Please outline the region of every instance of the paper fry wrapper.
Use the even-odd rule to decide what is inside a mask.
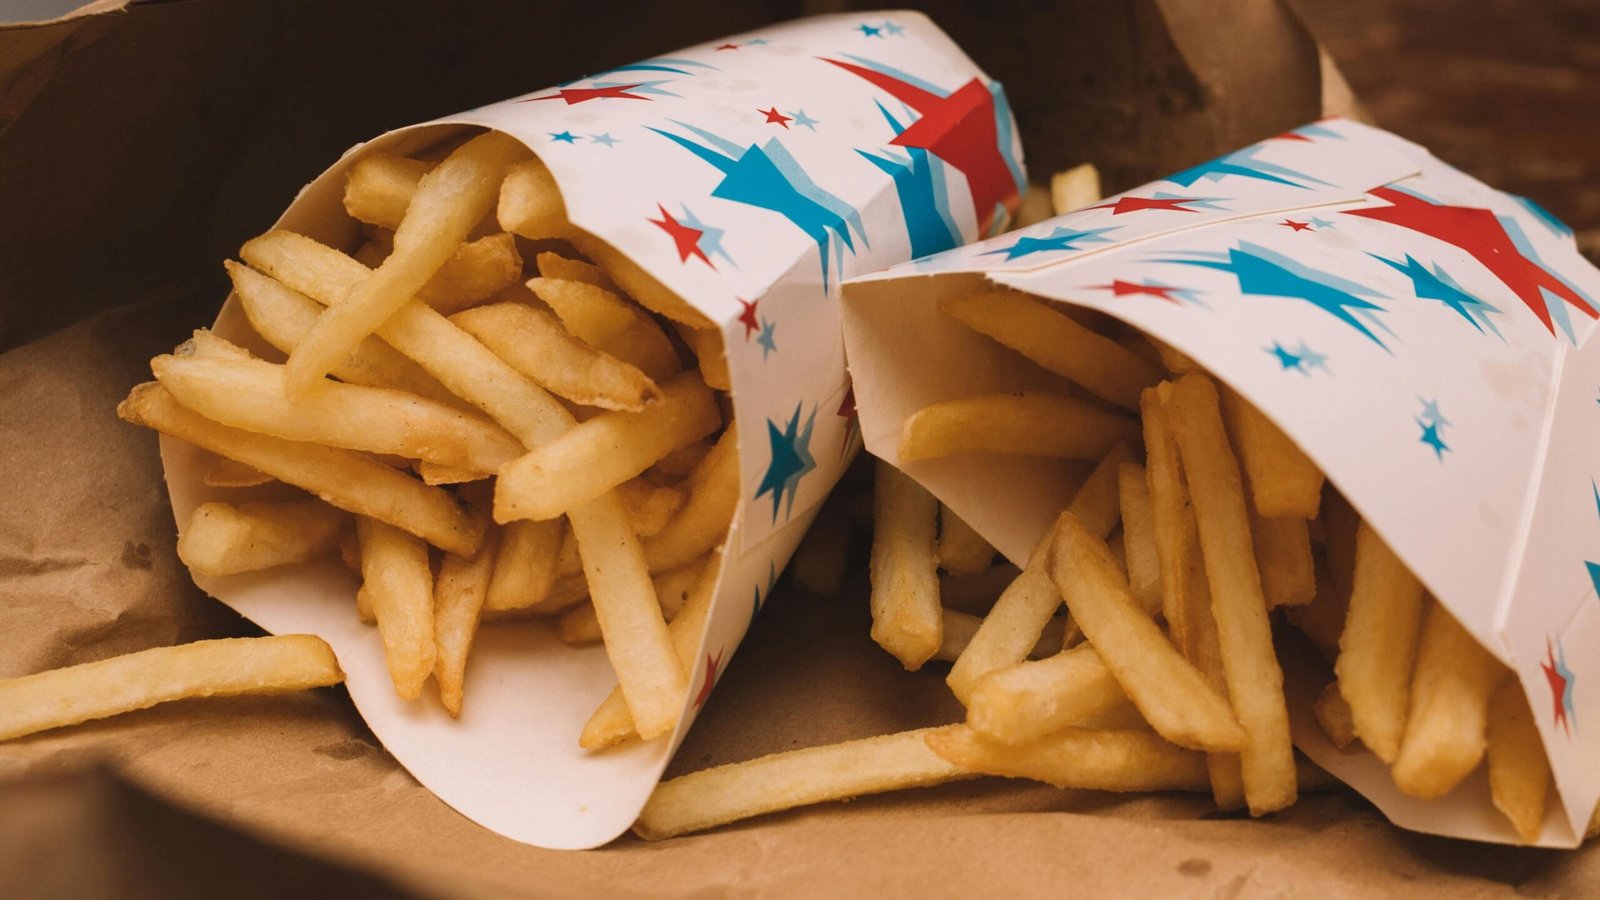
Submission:
[[[990,392],[1050,387],[1052,378],[1010,350],[938,313],[936,301],[996,284],[1114,316],[1187,353],[1265,412],[1300,445],[1454,616],[1519,678],[1543,737],[1561,802],[1550,804],[1540,844],[1567,848],[1579,843],[1600,789],[1600,657],[1600,488],[1600,343],[1593,336],[1600,299],[1600,274],[1578,255],[1569,230],[1534,203],[1490,189],[1398,137],[1354,122],[1325,119],[1027,229],[864,277],[845,289],[846,343],[867,450],[908,471],[1018,564],[1070,497],[1066,465],[1042,459],[982,456],[901,463],[896,452],[906,418],[929,403]],[[1290,698],[1296,744],[1314,760],[1370,798],[1397,824],[1417,831],[1513,843],[1511,827],[1492,807],[1482,769],[1442,800],[1423,802],[1398,794],[1384,765],[1364,750],[1344,754],[1329,745],[1309,713],[1311,697]]]
[[[418,780],[467,817],[513,839],[552,848],[588,848],[610,841],[631,825],[825,496],[859,445],[843,357],[838,301],[842,279],[1004,231],[1024,182],[1020,146],[1005,95],[931,21],[916,13],[882,12],[799,21],[676,52],[433,122],[392,132],[352,151],[302,191],[278,224],[351,251],[361,238],[341,207],[346,170],[361,150],[414,153],[469,125],[498,129],[522,141],[548,165],[561,189],[571,223],[620,252],[723,329],[730,364],[743,492],[724,553],[724,565],[679,725],[670,738],[591,754],[576,744],[582,725],[616,682],[601,647],[569,648],[538,624],[498,623],[480,630],[470,663],[463,714],[454,721],[430,698],[407,703],[395,697],[376,633],[356,619],[353,578],[335,561],[223,578],[195,578],[202,588],[270,631],[317,633],[335,648],[352,698],[379,740]],[[175,514],[181,526],[195,506],[220,494],[201,483],[208,460],[187,445],[164,439],[163,454]],[[215,324],[224,337],[246,339],[249,326],[232,298]]]

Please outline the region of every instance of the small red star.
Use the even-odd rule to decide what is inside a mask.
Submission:
[[[1113,215],[1149,210],[1158,210],[1192,212],[1200,211],[1188,208],[1182,204],[1197,202],[1204,202],[1210,198],[1160,198],[1122,197],[1113,203],[1104,204],[1092,207],[1089,209],[1111,209]]]
[[[648,220],[668,233],[674,241],[680,257],[680,262],[686,262],[690,256],[696,256],[709,266],[714,267],[698,244],[704,231],[680,224],[662,205],[658,204],[658,209],[663,217],[659,220],[653,219]]]
[[[1292,131],[1288,131],[1281,134],[1273,136],[1268,140],[1285,140],[1307,142],[1312,142],[1311,138],[1302,134]]]
[[[695,707],[700,709],[709,698],[716,684],[719,669],[725,649],[720,650],[715,658],[708,655],[706,659],[706,664],[705,680],[695,700]]]
[[[1570,733],[1570,723],[1567,715],[1566,700],[1569,680],[1562,664],[1557,661],[1553,650],[1547,640],[1547,660],[1540,663],[1540,668],[1546,678],[1553,696],[1553,708],[1554,722],[1562,727],[1564,732]]]
[[[858,419],[858,413],[852,384],[846,391],[836,415],[848,419]]]
[[[737,320],[745,326],[747,342],[755,332],[761,331],[756,309],[760,300],[746,301],[741,298],[736,298],[743,308]]]
[[[1151,284],[1147,285],[1115,279],[1112,284],[1095,286],[1090,289],[1113,291],[1113,297],[1119,297],[1135,295],[1145,295],[1152,296],[1175,303],[1180,302],[1172,296],[1172,292],[1180,289],[1164,286]]]
[[[788,122],[792,121],[792,117],[786,116],[780,113],[775,106],[766,110],[757,110],[761,113],[766,116],[765,122],[769,124],[778,124],[788,131]]]
[[[740,45],[731,42],[729,43],[725,43],[715,48],[716,51],[733,50],[738,50]]]
[[[625,99],[650,100],[651,98],[628,92],[641,86],[640,82],[601,88],[564,88],[559,90],[557,94],[528,98],[522,102],[561,99],[569,106],[597,99]]]
[[[1279,226],[1288,227],[1297,232],[1311,230],[1311,224],[1290,219],[1286,219],[1278,224]]]

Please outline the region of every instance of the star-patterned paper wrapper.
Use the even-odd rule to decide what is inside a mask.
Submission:
[[[358,147],[302,191],[278,225],[350,250],[360,239],[340,205],[346,170],[360,150],[414,153],[467,126],[487,126],[519,138],[547,164],[561,188],[571,222],[615,247],[723,328],[730,366],[743,490],[683,715],[672,737],[593,754],[577,747],[579,729],[616,683],[601,647],[569,648],[539,624],[499,623],[481,630],[472,653],[463,714],[453,721],[436,702],[396,699],[375,633],[358,621],[352,606],[356,583],[335,561],[225,578],[195,578],[201,587],[272,632],[315,632],[334,646],[356,706],[386,748],[421,782],[464,815],[510,838],[551,848],[587,848],[606,843],[630,827],[828,492],[860,445],[844,362],[838,300],[843,279],[1005,231],[1025,181],[1020,144],[1005,94],[946,35],[919,13],[879,12],[807,19],[687,49],[390,134]],[[216,493],[202,486],[203,459],[187,445],[164,439],[163,455],[177,521]],[[225,337],[247,340],[248,324],[231,298],[214,327]]]
[[[988,392],[1050,387],[1050,378],[996,343],[937,313],[936,301],[994,284],[1111,315],[1183,350],[1259,407],[1299,444],[1479,642],[1515,670],[1537,719],[1562,803],[1551,803],[1540,844],[1575,847],[1600,795],[1600,628],[1600,465],[1591,451],[1600,445],[1600,274],[1577,253],[1570,231],[1536,204],[1489,188],[1394,135],[1350,121],[1330,119],[1305,126],[1038,225],[858,279],[845,288],[846,340],[865,447],[916,477],[1018,564],[1070,496],[1066,465],[1048,460],[988,456],[901,462],[896,452],[905,419],[928,403]],[[1307,696],[1294,723],[1295,742],[1313,759],[1367,796],[1403,828],[1509,844],[1516,836],[1490,803],[1482,770],[1440,801],[1422,802],[1398,794],[1385,767],[1367,752],[1340,753],[1311,720]]]

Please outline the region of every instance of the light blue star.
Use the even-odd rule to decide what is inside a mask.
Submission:
[[[1313,217],[1309,223],[1316,230],[1334,229],[1335,223],[1329,220],[1323,219],[1319,217]]]
[[[1019,236],[1013,245],[984,253],[980,255],[997,255],[1004,254],[1007,261],[1042,252],[1076,250],[1079,243],[1110,243],[1111,239],[1102,236],[1108,232],[1117,230],[1116,226],[1079,231],[1057,226],[1052,229],[1051,233],[1043,237]]]
[[[1296,351],[1304,361],[1306,368],[1327,371],[1327,357],[1311,349],[1305,342],[1301,341]]]
[[[1488,315],[1500,313],[1499,309],[1467,292],[1444,270],[1437,263],[1430,268],[1407,253],[1404,263],[1375,254],[1367,254],[1408,277],[1412,283],[1414,293],[1420,299],[1437,300],[1468,321],[1478,332],[1483,333],[1486,327],[1497,336],[1502,336]]]
[[[1443,453],[1451,448],[1445,443],[1440,434],[1438,424],[1425,421],[1423,418],[1419,417],[1415,420],[1421,429],[1421,434],[1419,441],[1431,447],[1440,461],[1442,461]]]
[[[894,36],[898,36],[902,35],[904,31],[904,27],[890,21],[885,20],[880,27],[888,34]]]
[[[684,203],[681,207],[683,213],[682,224],[702,232],[697,244],[701,251],[708,257],[719,257],[737,268],[730,256],[721,245],[721,239],[727,230],[713,227],[701,221],[690,210]]]
[[[1303,356],[1284,347],[1278,342],[1274,341],[1271,347],[1265,348],[1267,352],[1273,355],[1280,365],[1280,370],[1294,370],[1305,374],[1305,362]]]
[[[556,133],[549,133],[552,140],[569,144],[574,144],[579,138],[567,131]]]
[[[882,38],[881,29],[864,23],[856,27],[865,37],[875,37]]]
[[[787,495],[787,515],[791,514],[795,495],[799,484],[805,475],[816,469],[816,463],[809,450],[816,412],[815,407],[802,430],[799,424],[801,404],[797,403],[792,418],[781,428],[771,419],[767,420],[770,451],[770,461],[756,494],[757,499],[771,493],[773,506],[772,518],[774,523]]]
[[[799,110],[789,113],[794,127],[804,127],[815,133],[815,126],[821,122],[807,115],[804,110]]]
[[[612,137],[607,132],[599,134],[591,134],[590,138],[593,143],[599,144],[609,148],[621,141]]]
[[[762,316],[762,323],[757,342],[763,349],[763,361],[765,361],[770,353],[776,351],[775,338],[775,323]]]
[[[1440,426],[1449,426],[1453,424],[1443,416],[1439,409],[1438,400],[1426,400],[1418,395],[1418,400],[1423,406],[1423,410],[1419,417],[1424,420]]]
[[[764,38],[756,38],[745,42],[746,46],[764,46],[770,42]]]

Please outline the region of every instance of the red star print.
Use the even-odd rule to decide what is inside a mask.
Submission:
[[[1090,207],[1090,209],[1111,209],[1113,215],[1150,210],[1193,212],[1199,212],[1182,204],[1197,202],[1204,202],[1210,198],[1166,198],[1162,199],[1135,197],[1121,197],[1116,202]]]
[[[704,231],[680,224],[663,206],[657,204],[662,218],[648,220],[669,234],[674,241],[680,257],[680,262],[686,262],[690,256],[698,257],[710,267],[715,268],[699,246],[699,241]]]
[[[1546,291],[1557,296],[1592,320],[1600,316],[1577,292],[1552,273],[1522,253],[1493,212],[1487,209],[1438,204],[1390,187],[1381,187],[1369,193],[1393,205],[1384,208],[1347,210],[1342,213],[1386,222],[1424,234],[1458,247],[1474,257],[1532,310],[1542,324],[1554,335],[1554,326],[1542,292]]]
[[[564,88],[559,90],[557,94],[528,98],[522,102],[561,99],[569,106],[597,99],[633,99],[650,101],[649,97],[628,93],[634,89],[640,87],[639,82],[602,88]]]
[[[1147,285],[1115,279],[1112,284],[1095,286],[1090,289],[1111,290],[1114,297],[1141,295],[1153,296],[1176,304],[1180,302],[1172,296],[1172,292],[1180,289],[1171,287],[1156,285]]]
[[[1570,726],[1564,702],[1568,680],[1558,669],[1553,651],[1547,643],[1547,660],[1540,663],[1540,668],[1546,678],[1552,693],[1555,723],[1560,725],[1565,733],[1570,733]]]
[[[720,650],[715,658],[708,655],[706,659],[706,664],[705,680],[695,700],[695,707],[700,709],[709,698],[716,684],[719,669],[725,649]]]
[[[725,43],[715,48],[716,51],[733,50],[738,50],[740,45],[731,42],[729,43]]]
[[[1285,140],[1307,142],[1312,142],[1311,138],[1305,135],[1292,131],[1288,131],[1274,136],[1268,140]]]
[[[1311,225],[1308,223],[1287,219],[1277,224],[1280,226],[1287,227],[1296,232],[1311,230]]]
[[[780,113],[775,106],[766,110],[757,110],[761,113],[766,116],[765,122],[769,124],[778,124],[788,131],[788,122],[792,121],[792,117],[786,116]]]
[[[745,326],[747,342],[751,336],[760,330],[760,326],[756,311],[760,300],[746,301],[741,298],[735,298],[741,304],[742,310],[738,318],[739,322]]]
[[[852,384],[846,391],[836,415],[844,418],[853,420],[858,418],[858,413]]]

